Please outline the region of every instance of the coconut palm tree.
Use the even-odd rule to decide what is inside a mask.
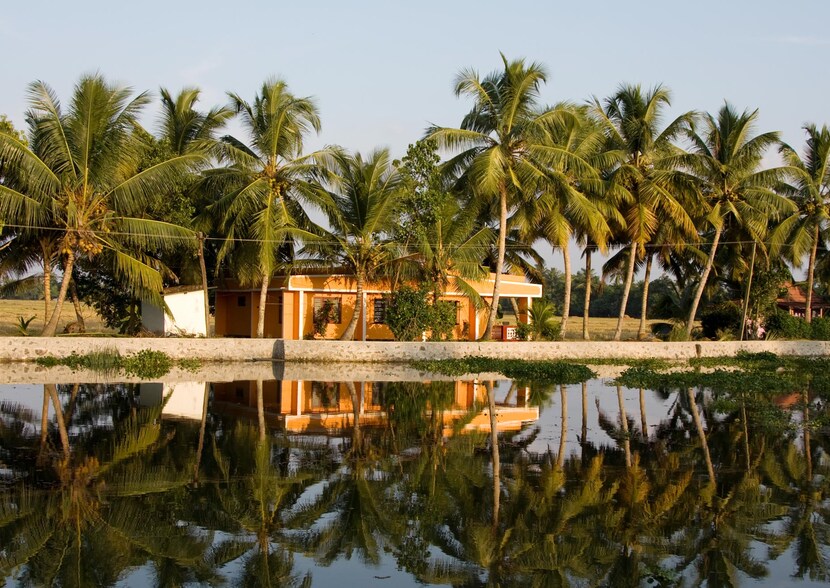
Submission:
[[[392,260],[393,246],[385,238],[392,229],[397,216],[396,211],[402,195],[399,176],[386,149],[378,149],[365,158],[359,153],[351,155],[341,151],[335,154],[320,187],[322,208],[327,215],[331,229],[322,231],[320,239],[307,241],[304,251],[327,263],[340,268],[354,275],[356,284],[356,298],[353,315],[340,340],[353,340],[359,317],[365,317],[364,286],[368,280],[378,276],[380,271]]]
[[[696,238],[696,231],[685,202],[694,191],[692,179],[674,168],[672,156],[680,151],[672,143],[692,121],[693,113],[683,113],[660,131],[661,119],[665,108],[670,106],[670,91],[659,85],[645,93],[639,85],[622,85],[615,94],[605,100],[604,106],[595,98],[593,111],[605,130],[608,141],[607,150],[617,150],[622,156],[621,161],[607,172],[611,193],[619,201],[625,224],[621,229],[621,241],[628,243],[627,269],[617,326],[613,338],[618,341],[621,337],[623,321],[637,260],[643,257],[646,245],[651,239],[664,219],[672,219],[690,239]]]
[[[818,248],[826,243],[826,232],[830,218],[830,131],[825,124],[820,130],[812,124],[803,127],[808,136],[803,160],[796,150],[784,143],[779,150],[787,165],[793,168],[794,185],[787,187],[785,193],[795,203],[795,211],[781,221],[771,235],[771,253],[778,256],[785,245],[791,247],[786,256],[796,267],[800,267],[805,254],[808,254],[807,287],[805,309],[805,320],[811,323],[814,278]]]
[[[436,141],[440,147],[462,151],[444,165],[447,173],[454,177],[462,177],[464,183],[477,198],[498,200],[498,245],[493,292],[488,322],[482,338],[489,338],[497,315],[508,228],[508,213],[520,192],[531,189],[532,180],[543,174],[549,154],[539,143],[536,133],[544,122],[564,115],[556,110],[538,110],[537,103],[541,86],[546,80],[546,72],[539,63],[527,63],[522,59],[510,61],[502,54],[503,71],[494,71],[483,78],[473,69],[462,70],[456,78],[455,93],[473,98],[475,104],[457,129],[433,126],[428,131],[428,136]]]
[[[538,179],[535,193],[525,193],[509,223],[516,228],[527,243],[531,244],[539,237],[563,252],[565,287],[560,338],[565,338],[569,315],[572,277],[569,249],[570,241],[577,235],[589,238],[603,249],[611,232],[608,222],[623,222],[615,207],[602,207],[601,199],[597,197],[602,187],[600,168],[610,166],[609,156],[602,151],[604,135],[594,120],[588,117],[587,108],[562,103],[554,108],[573,115],[565,118],[547,120],[540,128],[539,149],[544,151],[550,163]]]
[[[693,299],[686,325],[686,337],[691,336],[697,309],[713,265],[722,231],[731,224],[741,228],[756,242],[763,242],[770,221],[795,210],[793,204],[773,190],[782,178],[783,168],[760,170],[762,159],[767,149],[779,142],[778,132],[768,132],[753,136],[758,110],[739,113],[726,102],[716,118],[709,113],[702,117],[702,132],[690,129],[689,138],[693,144],[691,154],[677,158],[678,163],[688,169],[701,182],[703,198],[706,208],[706,221],[715,229],[708,256]]]
[[[201,91],[197,88],[189,87],[182,89],[175,97],[165,88],[160,89],[161,101],[161,111],[160,122],[162,138],[169,142],[170,147],[173,152],[180,155],[192,150],[211,146],[218,132],[235,114],[234,110],[226,106],[214,107],[205,113],[195,109],[199,100]]]
[[[233,252],[237,274],[243,282],[260,285],[260,292],[257,337],[264,337],[267,290],[273,273],[293,257],[293,243],[296,238],[310,235],[311,222],[300,203],[314,200],[314,193],[308,182],[310,172],[323,156],[324,151],[302,156],[304,138],[311,131],[320,132],[320,119],[313,99],[292,95],[283,79],[269,79],[263,85],[251,105],[236,94],[229,94],[232,106],[249,135],[250,145],[232,136],[224,136],[220,156],[226,166],[210,170],[205,175],[203,189],[218,194],[218,199],[208,207],[206,216],[216,219],[225,240],[218,254],[220,262]]]
[[[192,232],[174,225],[140,217],[150,202],[171,182],[175,181],[204,161],[204,155],[194,154],[177,156],[138,172],[143,150],[137,117],[149,98],[145,92],[133,98],[129,88],[109,84],[98,74],[82,77],[75,88],[69,108],[64,111],[54,91],[42,81],[29,85],[29,145],[9,133],[0,133],[0,161],[15,171],[12,182],[0,185],[0,216],[9,222],[30,227],[48,227],[59,237],[63,276],[54,311],[42,334],[54,336],[77,258],[84,256],[94,259],[106,251],[112,254],[100,258],[111,261],[115,275],[130,292],[159,301],[162,282],[157,263],[142,251],[174,247],[183,239],[193,239]]]

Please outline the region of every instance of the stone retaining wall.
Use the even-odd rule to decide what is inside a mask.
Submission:
[[[447,359],[480,356],[495,358],[537,360],[574,359],[653,358],[679,360],[701,357],[731,356],[740,351],[753,352],[770,352],[780,355],[805,356],[830,356],[830,342],[807,341],[695,342],[510,342],[446,342],[351,342],[329,341],[287,341],[272,339],[161,338],[3,337],[0,341],[0,362],[27,362],[46,356],[65,357],[74,353],[82,354],[94,351],[115,350],[126,356],[144,349],[163,351],[174,359],[193,358],[208,361],[234,362],[260,360],[333,362],[405,362],[413,360]]]

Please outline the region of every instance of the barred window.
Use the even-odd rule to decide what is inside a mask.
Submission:
[[[373,300],[373,323],[378,324],[385,324],[385,319],[388,306],[388,300],[384,298],[378,298]]]

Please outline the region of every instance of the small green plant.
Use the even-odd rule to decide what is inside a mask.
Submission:
[[[328,324],[329,324],[335,321],[337,313],[336,305],[332,299],[324,299],[319,308],[314,311],[313,322],[314,336],[319,337],[324,337]]]
[[[102,350],[83,355],[75,353],[63,358],[48,356],[36,359],[36,364],[46,367],[66,366],[74,370],[85,369],[97,372],[112,374],[122,370],[126,375],[146,379],[153,379],[165,376],[175,364],[188,371],[196,371],[202,364],[196,359],[182,359],[175,362],[165,352],[150,350],[143,350],[133,355],[126,357],[122,357],[117,350]]]
[[[137,353],[123,360],[122,367],[126,373],[144,379],[148,379],[160,377],[168,373],[173,365],[171,358],[165,352],[150,350],[142,350]]]
[[[555,317],[556,308],[553,302],[544,298],[534,300],[528,312],[530,320],[530,335],[533,340],[544,340],[551,341],[559,338],[561,331],[561,326],[559,321]]]
[[[25,320],[23,316],[18,316],[18,323],[17,327],[18,333],[22,336],[29,336],[28,329],[29,325],[33,322],[36,317],[32,316],[28,319]]]

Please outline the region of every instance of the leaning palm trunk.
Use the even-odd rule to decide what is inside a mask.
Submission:
[[[716,480],[712,462],[706,439],[706,436],[698,410],[693,388],[688,388],[687,393],[694,422],[702,448],[709,478],[711,484],[715,484]]]
[[[74,265],[74,254],[70,251],[66,256],[66,261],[64,267],[64,273],[55,308],[48,322],[42,331],[41,336],[46,337],[51,337],[55,335],[63,304],[66,298],[70,282]]]
[[[74,279],[70,283],[70,295],[76,315],[76,320],[78,328],[78,332],[85,333],[85,324],[78,294]]]
[[[264,442],[266,438],[266,425],[264,405],[264,399],[263,380],[256,380],[257,402],[258,430],[258,438],[260,442]]]
[[[648,304],[649,287],[650,275],[652,266],[653,256],[649,253],[646,258],[645,274],[644,277],[642,299],[640,321],[637,338],[640,340],[644,339],[646,335],[646,328]]]
[[[567,437],[567,433],[568,421],[567,417],[568,407],[568,402],[567,389],[565,385],[560,385],[561,414],[560,415],[560,442],[556,462],[556,467],[561,470],[564,466]]]
[[[495,397],[492,384],[488,382],[485,387],[488,395],[489,415],[491,434],[492,465],[493,471],[493,529],[497,529],[499,522],[500,498],[500,458],[498,441],[497,420]]]
[[[356,295],[353,314],[349,323],[340,338],[343,341],[353,340],[358,320],[362,316],[365,311],[363,307],[363,288],[364,288],[362,272],[358,271],[356,274]]]
[[[636,252],[637,246],[636,242],[632,242],[630,248],[627,273],[620,308],[617,326],[613,338],[614,341],[618,341],[621,339],[623,323],[625,316],[628,299],[633,280],[634,270],[636,262]]]
[[[700,301],[710,272],[713,266],[716,252],[722,230],[722,224],[716,230],[712,246],[704,270],[697,288],[695,294],[690,311],[686,327],[686,339],[690,338],[692,331],[697,310]]]
[[[44,389],[49,395],[55,411],[56,420],[64,456],[67,459],[70,455],[70,449],[68,431],[64,417],[60,400],[57,393],[57,389],[55,384],[44,384]]]
[[[571,297],[572,282],[571,267],[567,240],[562,248],[564,269],[565,284],[561,326],[560,335],[560,339],[564,340],[566,337],[566,332],[568,323]]]
[[[819,226],[817,223],[814,228],[813,241],[808,266],[808,278],[805,308],[805,319],[807,323],[811,323],[812,315],[812,304],[815,266],[819,236]]]
[[[582,336],[583,340],[590,340],[589,327],[590,305],[591,300],[592,278],[592,264],[591,249],[586,247],[586,269],[585,273],[586,277],[585,294],[583,314],[583,325]]]
[[[51,305],[51,274],[52,270],[51,261],[46,251],[46,248],[43,248],[43,276],[44,298],[45,307],[44,324],[47,324],[49,320],[49,312]]]
[[[267,298],[267,292],[270,281],[270,275],[263,272],[260,294],[257,330],[257,338],[264,338],[265,321]]]
[[[499,301],[501,281],[501,274],[503,270],[506,246],[507,218],[507,198],[506,187],[502,186],[500,192],[500,211],[499,228],[497,260],[495,270],[494,284],[492,301],[487,323],[484,332],[479,340],[485,341],[491,338],[492,331],[497,315],[499,305]]]

